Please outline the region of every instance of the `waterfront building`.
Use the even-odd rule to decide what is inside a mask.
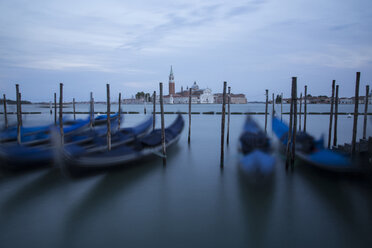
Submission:
[[[365,99],[366,97],[364,96],[359,96],[359,104],[365,104]],[[367,97],[368,100],[368,104],[371,104],[372,102],[372,100],[370,96]],[[355,97],[352,97],[352,103],[355,104]]]
[[[188,86],[186,91],[183,90],[183,86],[181,86],[181,91],[176,93],[175,90],[175,83],[173,71],[172,66],[171,67],[169,78],[169,94],[163,97],[164,103],[167,104],[187,104],[189,101],[189,93]],[[214,103],[214,98],[212,92],[212,90],[208,88],[204,89],[200,89],[198,84],[195,81],[191,87],[191,102],[194,103],[206,104],[207,103]],[[158,97],[157,102],[159,99]]]
[[[203,89],[200,88],[195,80],[191,87],[191,102],[194,104],[203,104],[222,103],[222,93],[213,94],[211,89],[207,87]],[[172,65],[171,67],[169,77],[169,84],[168,82],[169,90],[169,94],[164,96],[163,97],[164,104],[189,104],[189,90],[188,86],[185,91],[182,85],[181,87],[181,91],[175,93],[175,82],[173,70]],[[243,94],[231,94],[231,104],[246,104],[247,102],[246,96]],[[157,95],[156,101],[159,102],[159,95]]]
[[[192,96],[197,98],[197,103],[205,104],[210,103],[214,103],[214,96],[213,98],[212,90],[208,88],[204,89],[200,89],[197,83],[195,81],[194,83],[191,87]]]
[[[230,103],[233,104],[245,104],[247,103],[247,99],[245,95],[246,94],[232,94],[231,92],[230,97]],[[223,94],[221,93],[217,93],[213,95],[214,97],[214,103],[218,103],[218,104],[222,103],[223,99]],[[227,104],[227,93],[226,95],[226,99],[225,100]]]
[[[196,80],[193,85],[191,87],[192,91],[196,91],[199,90],[199,86],[196,84]]]
[[[339,99],[339,103],[342,104],[353,104],[354,103],[353,99],[344,97],[340,98]]]

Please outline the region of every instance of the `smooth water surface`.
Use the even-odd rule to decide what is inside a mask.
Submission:
[[[329,175],[298,164],[293,171],[286,172],[281,157],[277,156],[276,172],[272,182],[265,186],[248,184],[238,171],[239,154],[237,147],[245,115],[231,115],[230,144],[225,150],[225,168],[220,170],[220,143],[221,115],[192,115],[191,145],[187,145],[188,116],[184,115],[185,128],[178,144],[167,151],[167,166],[163,167],[161,158],[155,156],[118,169],[79,178],[70,178],[63,175],[58,168],[48,168],[18,173],[0,172],[0,247],[176,247],[372,247],[372,178],[348,177]],[[329,116],[308,115],[308,131],[318,137],[328,130]],[[338,141],[349,142],[351,138],[352,118],[340,115]],[[54,117],[46,113],[41,115],[28,115],[24,125],[53,122]],[[143,121],[145,114],[125,115],[124,126],[131,126]],[[232,105],[233,111],[256,111],[262,111],[264,105],[248,105]],[[192,111],[209,111],[208,107],[196,104]],[[175,119],[176,115],[165,115],[165,123],[169,124]],[[264,116],[256,114],[255,119],[264,127]],[[167,104],[166,111],[177,111],[177,106]],[[141,110],[144,106],[130,105],[123,107]],[[362,117],[359,117],[358,133],[359,137],[362,129]],[[211,105],[213,111],[219,111],[221,106]],[[269,117],[269,135],[271,129]],[[160,115],[157,120],[159,125]]]

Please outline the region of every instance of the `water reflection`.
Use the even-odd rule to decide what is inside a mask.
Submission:
[[[63,226],[63,234],[64,238],[62,243],[62,247],[70,247],[79,246],[78,243],[83,242],[87,244],[92,244],[89,233],[90,230],[97,234],[110,236],[110,230],[112,230],[112,225],[116,225],[111,221],[114,219],[122,219],[130,213],[126,212],[121,213],[114,209],[119,206],[125,211],[126,205],[130,202],[126,202],[127,196],[134,189],[139,187],[147,177],[157,171],[162,171],[162,174],[166,173],[168,167],[162,167],[162,159],[151,155],[150,157],[131,163],[119,168],[109,170],[98,183],[88,191],[82,198],[77,200],[73,206],[67,212]],[[167,165],[171,165],[172,160],[174,157],[173,153],[177,153],[178,145],[168,150]],[[106,245],[112,245],[117,244],[118,240],[105,240]],[[99,218],[99,226],[91,225]],[[123,233],[121,238],[125,239],[125,233]],[[103,212],[105,217],[101,218]]]
[[[320,204],[320,210],[327,214],[330,220],[335,221],[341,227],[346,227],[349,234],[345,233],[345,235],[350,235],[361,238],[357,241],[362,245],[366,245],[366,237],[370,237],[370,225],[372,222],[372,201],[371,197],[372,189],[372,183],[371,178],[361,175],[348,175],[331,173],[308,167],[303,164],[296,166],[296,173],[306,185],[306,187],[313,195],[314,201]],[[357,194],[360,194],[360,199],[355,199]],[[338,230],[342,232],[346,230]]]
[[[45,173],[50,169],[48,168],[41,169],[39,168],[35,169],[14,171],[9,170],[2,168],[0,170],[0,186],[3,187],[7,187],[7,184],[11,184],[14,183],[18,184],[22,182],[24,182],[28,180],[28,178],[38,177],[40,175]]]
[[[28,204],[32,204],[33,201],[37,201],[41,195],[47,193],[54,188],[61,186],[61,181],[63,178],[58,170],[54,169],[50,169],[45,172],[35,179],[24,185],[17,191],[12,194],[0,207],[1,213],[6,213],[6,216],[11,216],[13,212],[17,212],[21,208]],[[3,221],[6,219],[2,219]]]
[[[241,202],[243,209],[243,213],[248,230],[247,237],[248,235],[248,242],[254,247],[261,247],[264,245],[267,235],[267,231],[272,208],[273,204],[272,204],[274,196],[275,190],[275,179],[273,176],[272,180],[263,182],[251,182],[243,172],[237,169],[238,184]]]

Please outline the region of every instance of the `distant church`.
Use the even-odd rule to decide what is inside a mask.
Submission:
[[[174,77],[173,70],[172,66],[171,66],[169,78],[169,94],[166,96],[164,96],[164,103],[167,104],[185,104],[189,102],[189,91],[188,86],[186,91],[184,91],[182,85],[181,87],[181,91],[176,93],[175,90],[175,82]],[[214,98],[211,89],[208,88],[204,89],[199,89],[199,86],[198,86],[195,81],[194,83],[191,87],[191,102],[194,103],[214,103]]]

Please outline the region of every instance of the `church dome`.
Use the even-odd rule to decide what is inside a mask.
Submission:
[[[199,90],[199,87],[196,83],[195,81],[194,83],[191,88],[193,89],[191,90]]]

